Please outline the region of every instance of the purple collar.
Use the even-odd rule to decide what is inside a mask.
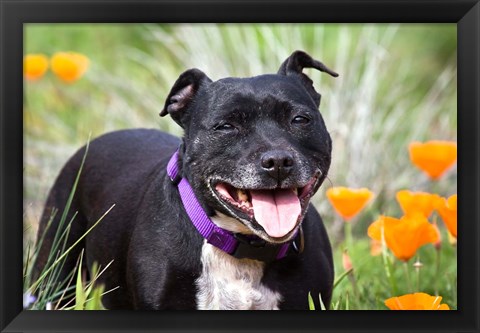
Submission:
[[[178,187],[179,193],[185,209],[191,221],[201,235],[211,244],[231,255],[237,258],[248,258],[268,262],[286,257],[291,242],[280,244],[271,244],[256,236],[245,235],[228,231],[215,225],[207,215],[197,200],[187,179],[182,177],[179,173],[178,156],[178,149],[171,158],[167,166],[167,173],[170,178]]]

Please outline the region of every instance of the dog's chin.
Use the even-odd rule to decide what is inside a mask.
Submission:
[[[253,233],[270,243],[282,243],[288,241],[294,237],[299,226],[304,217],[311,198],[319,187],[320,177],[320,172],[316,172],[306,184],[301,184],[295,187],[287,188],[253,188],[237,187],[228,182],[221,179],[211,179],[209,182],[210,189],[215,199],[222,208],[231,216]]]

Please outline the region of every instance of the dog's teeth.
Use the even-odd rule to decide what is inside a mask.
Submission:
[[[247,193],[243,190],[242,189],[238,189],[237,191],[238,199],[242,202],[248,202],[248,197]]]
[[[298,189],[296,188],[294,188],[293,191],[297,196],[298,194]]]
[[[250,208],[252,207],[250,202],[248,201],[244,201],[243,203],[242,201],[242,206],[246,208]]]

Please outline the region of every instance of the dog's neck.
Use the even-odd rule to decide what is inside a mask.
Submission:
[[[239,233],[247,235],[252,235],[253,233],[251,230],[237,220],[218,211],[215,211],[215,215],[211,217],[212,222],[216,224],[219,227],[225,230],[227,230],[234,233]]]

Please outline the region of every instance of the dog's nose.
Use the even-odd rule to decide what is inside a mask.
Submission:
[[[290,152],[282,150],[274,150],[266,152],[262,155],[261,160],[261,165],[262,169],[266,171],[270,176],[280,181],[284,179],[289,175],[293,168],[294,164],[294,160],[293,156]]]

